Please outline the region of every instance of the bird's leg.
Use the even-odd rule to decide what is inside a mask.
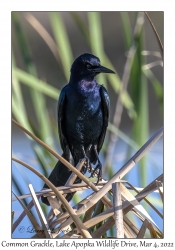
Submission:
[[[100,179],[101,181],[102,177],[102,165],[99,158],[97,150],[97,146],[95,144],[93,147],[95,154],[97,158],[98,163],[94,170],[93,171],[90,177],[93,177],[94,173],[98,170],[99,170],[97,174],[98,178],[97,181],[97,185]]]
[[[86,172],[88,167],[89,166],[91,174],[92,172],[92,168],[91,163],[89,159],[86,155],[84,148],[84,147],[82,144],[81,147],[83,155],[86,160],[85,164],[86,164],[85,168],[86,166]]]

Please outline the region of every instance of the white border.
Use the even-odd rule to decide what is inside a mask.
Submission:
[[[11,240],[11,235],[10,231],[11,225],[11,206],[9,197],[11,196],[11,182],[10,178],[11,172],[11,161],[10,157],[11,153],[11,11],[50,11],[54,10],[63,11],[111,11],[134,11],[138,10],[155,11],[164,11],[164,19],[165,23],[164,28],[164,61],[165,65],[164,72],[164,85],[165,89],[164,100],[164,120],[165,130],[164,143],[165,164],[164,162],[165,178],[165,237],[164,242],[175,242],[174,231],[174,224],[175,220],[174,211],[174,190],[175,172],[174,157],[175,147],[174,142],[175,116],[175,103],[174,105],[175,95],[174,91],[175,85],[175,64],[174,62],[175,58],[174,54],[175,48],[175,33],[174,29],[175,25],[175,21],[174,0],[165,1],[154,1],[150,0],[144,1],[101,1],[78,1],[72,0],[56,1],[52,0],[46,1],[32,1],[7,0],[1,2],[0,29],[0,56],[1,60],[0,73],[1,84],[0,97],[1,122],[0,133],[1,150],[0,165],[1,170],[0,179],[1,201],[1,206],[0,219],[1,223],[0,230],[1,239],[6,240],[9,242],[15,242],[15,240]],[[150,249],[155,249],[151,247]]]

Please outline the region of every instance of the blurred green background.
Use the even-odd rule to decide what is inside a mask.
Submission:
[[[91,53],[100,58],[101,64],[115,71],[116,75],[104,74],[97,77],[98,83],[104,84],[108,91],[111,100],[109,129],[100,156],[103,162],[103,176],[108,179],[146,142],[153,133],[163,125],[163,65],[160,47],[152,27],[143,12],[12,12],[12,107],[13,117],[22,125],[56,150],[61,153],[58,136],[56,111],[59,94],[63,86],[69,81],[70,67],[76,57],[85,52]],[[12,124],[12,155],[34,166],[47,176],[56,163],[56,159]],[[144,187],[163,172],[163,140],[161,140],[139,163],[125,178],[135,186]],[[17,195],[28,193],[28,184],[32,182],[37,192],[42,188],[43,183],[30,173],[13,163],[12,168],[12,187]],[[156,28],[163,44],[163,27],[164,19],[163,12],[147,12]],[[154,200],[157,206],[162,209],[159,197],[149,197]],[[73,203],[79,201],[81,194],[75,194]],[[13,210],[20,211],[19,207],[15,206]],[[43,204],[43,210],[48,211]]]

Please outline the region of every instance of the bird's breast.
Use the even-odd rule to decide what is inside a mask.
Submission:
[[[73,138],[80,143],[85,144],[92,143],[95,141],[97,141],[100,135],[102,130],[103,120],[103,113],[101,99],[99,91],[97,88],[96,92],[86,93],[82,93],[75,92],[77,93],[72,94],[72,98],[67,99],[66,112],[66,126],[67,136]]]

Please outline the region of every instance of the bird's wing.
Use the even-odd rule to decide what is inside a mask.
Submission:
[[[100,93],[102,102],[103,110],[103,125],[101,135],[100,135],[97,147],[98,153],[101,149],[105,138],[107,128],[108,126],[109,113],[110,101],[108,93],[106,89],[101,85],[100,89]]]
[[[64,87],[61,92],[58,100],[58,106],[57,110],[58,122],[58,130],[60,141],[61,147],[64,153],[68,152],[69,150],[68,142],[67,142],[64,123],[64,118],[66,102],[66,98],[65,87]]]

